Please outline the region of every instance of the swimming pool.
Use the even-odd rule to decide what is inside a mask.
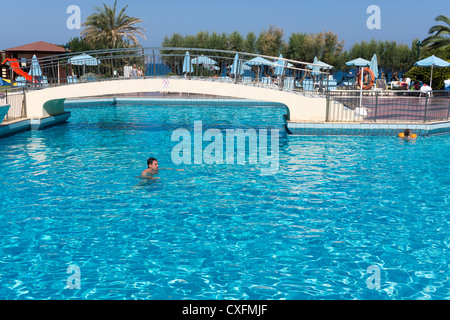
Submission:
[[[179,128],[191,129],[195,121],[201,120],[204,128],[259,128],[282,129],[284,109],[265,107],[222,107],[102,106],[68,107],[72,114],[69,123],[42,131],[25,132],[0,141],[0,231],[0,298],[5,299],[449,299],[449,268],[450,136],[433,136],[410,142],[393,137],[279,136],[279,172],[269,175],[261,174],[258,164],[176,164],[171,162],[171,152],[175,144],[171,139],[172,132]],[[151,155],[158,158],[160,166],[183,170],[161,170],[158,180],[147,181],[137,178]],[[80,282],[71,282],[76,275]]]

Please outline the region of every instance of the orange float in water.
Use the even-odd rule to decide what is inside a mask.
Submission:
[[[404,132],[400,132],[398,135],[399,138],[405,138],[405,136]],[[408,138],[417,138],[417,134],[413,134],[415,133],[411,134]]]

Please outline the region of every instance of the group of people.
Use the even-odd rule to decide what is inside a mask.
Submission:
[[[133,64],[133,66],[130,72],[130,76],[131,78],[135,78],[143,76],[143,72],[140,66],[137,69],[136,64]]]

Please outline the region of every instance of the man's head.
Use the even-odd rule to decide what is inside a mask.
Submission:
[[[158,162],[156,158],[150,157],[152,158],[148,158],[147,162],[148,168],[152,169],[153,170],[158,170]]]

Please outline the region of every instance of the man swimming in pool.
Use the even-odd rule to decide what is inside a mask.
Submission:
[[[146,169],[142,172],[140,177],[146,179],[144,178],[151,179],[158,179],[153,177],[159,173],[159,166],[158,162],[156,158],[150,157],[149,159],[148,157],[147,164],[148,168]],[[175,170],[180,171],[185,171],[182,169],[162,168],[161,169]]]
[[[154,175],[158,174],[159,170],[159,167],[158,162],[156,158],[150,157],[149,159],[148,157],[147,164],[148,168],[144,170],[141,174],[141,178],[153,178]]]

